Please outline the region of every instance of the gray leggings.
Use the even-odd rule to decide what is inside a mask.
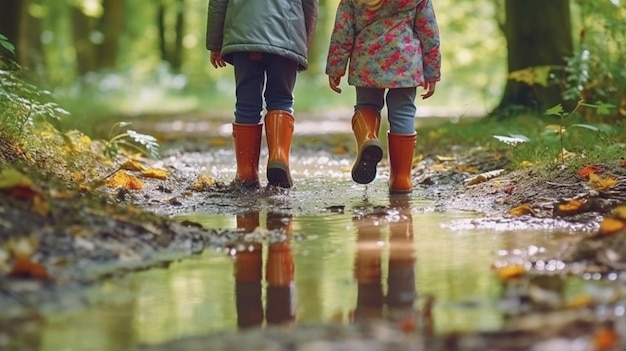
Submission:
[[[396,134],[415,134],[415,123],[416,109],[415,100],[417,92],[417,87],[384,89],[382,88],[370,88],[356,87],[356,101],[355,110],[366,108],[374,109],[380,113],[386,100],[390,132]]]

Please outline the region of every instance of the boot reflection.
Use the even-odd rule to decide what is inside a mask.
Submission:
[[[391,208],[397,210],[397,216],[393,216],[393,219],[389,221],[389,248],[388,271],[387,281],[388,287],[386,300],[389,316],[387,317],[393,321],[415,321],[416,313],[414,306],[416,298],[416,284],[415,275],[416,253],[414,242],[414,238],[413,223],[410,206],[410,196],[406,195],[391,195],[390,201]]]
[[[262,299],[263,277],[263,243],[255,243],[249,246],[246,250],[236,253],[234,264],[237,321],[239,328],[247,328],[262,325],[265,319],[268,324],[289,324],[295,321],[294,282],[294,263],[290,245],[292,229],[292,219],[291,215],[268,213],[266,226],[269,231],[282,232],[287,236],[283,240],[267,244],[267,260],[265,264],[266,292],[266,311],[264,312]],[[237,227],[247,233],[253,232],[259,225],[259,211],[243,213],[237,216]]]
[[[410,322],[413,329],[418,314],[414,306],[416,300],[415,273],[416,253],[413,238],[413,225],[410,207],[410,195],[391,195],[390,200],[390,205],[386,216],[368,216],[353,219],[357,232],[357,251],[355,257],[355,277],[358,283],[357,304],[354,314],[354,320],[380,319],[384,318],[396,322]],[[388,246],[387,259],[387,274],[386,285],[384,281],[382,271],[384,251],[385,246]],[[386,226],[390,230],[387,244],[383,237],[383,230]],[[382,288],[386,286],[386,297]]]
[[[254,243],[247,248],[249,249],[236,253],[234,264],[235,285],[237,322],[239,328],[246,328],[259,325],[263,322],[264,314],[262,300],[262,244],[258,243]],[[251,211],[236,215],[237,228],[242,230],[247,233],[253,232],[259,225],[259,211]]]
[[[287,215],[274,213],[268,213],[266,225],[268,230],[273,231],[282,231],[287,237],[282,241],[268,244],[268,254],[266,266],[267,294],[267,313],[266,318],[268,324],[290,324],[295,321],[294,266],[294,262],[290,244],[292,229],[292,219],[291,215]]]
[[[382,318],[383,300],[383,294],[381,281],[382,277],[382,250],[383,252],[380,223],[378,219],[373,217],[365,217],[352,220],[357,230],[357,250],[355,256],[354,271],[354,275],[358,285],[357,296],[357,304],[353,319],[358,320],[377,318]]]

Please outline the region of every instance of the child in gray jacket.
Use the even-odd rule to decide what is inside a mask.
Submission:
[[[318,10],[318,0],[263,0],[210,0],[208,6],[206,47],[210,52],[210,62],[216,68],[225,67],[228,63],[233,65],[236,85],[236,99],[233,128],[234,147],[236,157],[237,171],[234,183],[257,190],[260,186],[258,172],[262,131],[262,115],[264,104],[267,111],[264,120],[268,150],[267,177],[270,185],[291,189],[293,185],[289,167],[289,155],[294,125],[293,108],[294,99],[293,92],[298,71],[306,70],[308,66],[308,50],[311,44],[316,23]]]

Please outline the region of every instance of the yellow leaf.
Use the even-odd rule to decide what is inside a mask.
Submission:
[[[567,303],[567,307],[572,308],[583,308],[591,305],[593,302],[592,298],[588,295],[584,294],[586,295],[580,295],[573,298],[569,301]]]
[[[154,178],[163,180],[167,178],[168,174],[167,170],[151,168],[143,171],[141,173],[142,176],[148,178]]]
[[[429,167],[429,168],[434,171],[440,171],[445,172],[449,170],[449,168],[442,164],[435,164]]]
[[[125,170],[132,171],[140,171],[144,170],[143,164],[142,166],[138,161],[131,159],[126,160],[123,164],[119,167]]]
[[[615,207],[612,212],[614,213],[616,217],[622,219],[622,220],[626,220],[626,205],[621,205],[616,207]]]
[[[38,214],[42,216],[47,216],[49,213],[49,206],[47,201],[39,194],[37,194],[37,195],[33,197],[33,211]]]
[[[618,232],[622,231],[626,227],[626,223],[622,220],[612,217],[604,217],[600,223],[599,228],[599,234],[604,235],[611,235]]]
[[[436,159],[439,161],[455,161],[456,159],[456,157],[452,156],[448,156],[436,155]]]
[[[610,176],[604,177],[604,178],[592,172],[589,176],[589,186],[593,189],[601,192],[605,192],[617,185],[618,180]]]
[[[509,214],[515,216],[521,216],[530,214],[534,214],[534,210],[532,208],[530,204],[523,204],[509,210]]]
[[[339,145],[335,147],[332,149],[333,154],[340,155],[347,154],[349,150],[345,145]]]
[[[226,138],[214,138],[210,140],[210,145],[214,147],[223,147],[227,145],[228,143]]]
[[[525,161],[527,160],[520,162],[520,167],[523,168],[527,168],[532,167],[533,164],[529,161]]]
[[[575,199],[566,202],[557,204],[556,211],[555,211],[557,215],[572,215],[580,212],[580,211],[582,207],[586,202],[582,200]]]
[[[26,186],[27,187],[32,185],[32,181],[22,173],[12,168],[8,168],[0,172],[0,189],[9,189],[20,186],[22,187]]]
[[[190,189],[193,190],[198,191],[202,191],[211,186],[215,184],[215,180],[212,178],[208,176],[204,175],[201,175],[190,187]]]
[[[498,269],[497,272],[498,276],[501,280],[506,281],[511,279],[518,278],[524,275],[526,271],[524,267],[520,265],[512,265],[510,266],[506,266]]]
[[[122,187],[131,190],[139,190],[143,188],[143,183],[135,177],[130,175],[123,171],[117,172],[107,180],[106,185],[111,188],[115,188]]]

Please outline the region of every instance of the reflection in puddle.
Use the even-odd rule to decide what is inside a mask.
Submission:
[[[207,249],[198,257],[171,264],[167,269],[155,269],[112,280],[94,289],[89,297],[96,307],[74,313],[57,314],[48,321],[40,350],[119,350],[140,343],[159,343],[181,337],[276,324],[296,325],[337,323],[346,324],[365,319],[380,318],[398,323],[403,327],[423,333],[438,333],[456,331],[494,331],[506,325],[508,316],[503,311],[501,303],[507,301],[507,293],[490,268],[503,249],[550,246],[552,234],[545,232],[497,232],[487,229],[451,229],[441,224],[472,217],[466,213],[437,213],[426,210],[428,203],[410,202],[407,198],[397,197],[377,204],[355,205],[343,211],[328,211],[316,214],[293,216],[287,205],[268,212],[263,206],[233,215],[188,214],[179,218],[199,223],[208,228],[240,229],[240,241],[221,248]],[[67,340],[76,340],[71,348],[67,348]]]

